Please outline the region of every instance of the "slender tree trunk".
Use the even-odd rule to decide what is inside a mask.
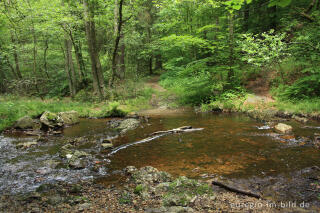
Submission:
[[[247,32],[248,32],[249,28],[249,22],[250,18],[249,20],[250,14],[250,7],[247,3],[244,8],[244,14],[243,12],[244,16],[244,31]]]
[[[155,61],[156,59],[155,66],[155,70],[158,70],[161,69],[159,70],[163,69],[162,62],[162,56],[159,54],[155,56]]]
[[[13,66],[10,62],[9,58],[6,54],[5,57],[6,62],[10,69],[14,77],[14,78],[18,79],[18,77],[15,71]]]
[[[13,53],[15,64],[16,71],[15,69],[18,78],[21,79],[22,79],[22,75],[20,70],[19,61],[18,53],[17,51],[16,40],[12,32],[10,33],[11,35],[11,39],[13,46]]]
[[[152,55],[149,59],[148,64],[149,70],[149,74],[152,75],[153,75],[153,59]]]
[[[270,23],[270,27],[268,28],[275,29],[276,31],[277,27],[277,7],[275,6],[268,8],[268,12],[271,19]]]
[[[36,37],[34,25],[32,23],[32,29],[31,27],[33,38],[33,71],[35,75],[37,72],[37,39]]]
[[[44,52],[43,58],[44,56],[44,70],[48,79],[50,78],[48,73],[47,62],[47,53],[49,46],[48,38],[46,38],[44,43],[45,47]]]
[[[228,81],[230,82],[232,81],[234,76],[234,72],[232,67],[234,63],[234,14],[229,14],[229,49],[230,53],[229,58],[229,66]]]
[[[75,79],[76,79],[74,70],[73,66],[72,57],[72,44],[70,40],[69,40],[67,36],[66,35],[65,42],[65,69],[68,76],[69,82],[69,88],[71,97],[74,97],[76,94],[76,83]]]
[[[77,42],[72,39],[72,43],[74,48],[76,59],[78,69],[79,81],[82,83],[80,84],[84,83],[85,75],[85,65],[82,54],[81,47],[81,42],[79,41]]]
[[[105,93],[104,78],[103,78],[101,66],[99,56],[97,52],[95,26],[93,18],[93,14],[91,10],[89,3],[88,5],[88,0],[84,0],[83,2],[84,8],[84,13],[86,32],[89,51],[89,53],[91,60],[92,71],[93,81],[94,93],[102,98],[106,97],[105,96]]]
[[[63,26],[64,31],[65,29],[65,38],[64,42],[65,48],[65,70],[68,76],[69,82],[69,86],[70,94],[72,98],[76,95],[77,89],[77,83],[72,56],[72,32],[68,29],[67,24],[64,23]],[[62,7],[64,7],[64,1],[62,1]]]
[[[113,85],[115,78],[120,76],[117,74],[117,58],[119,57],[118,54],[119,45],[121,37],[121,33],[123,22],[122,16],[123,16],[122,12],[123,6],[123,1],[125,0],[120,0],[118,9],[118,13],[117,13],[119,17],[118,18],[117,24],[116,35],[115,44],[113,52],[112,61],[112,75],[109,81],[109,87],[111,88]]]
[[[121,37],[123,39],[121,39],[122,41],[120,47],[120,53],[121,53],[119,57],[119,75],[121,80],[123,80],[125,77],[125,68],[126,70],[125,63],[125,38],[123,33]]]
[[[309,6],[306,10],[305,13],[307,14],[311,12],[314,6],[316,6],[317,2],[317,0],[311,0],[311,2]]]
[[[149,58],[148,64],[149,70],[149,74],[152,75],[153,73],[153,56],[151,52],[151,56]],[[151,26],[148,26],[147,31],[147,35],[148,43],[151,43],[151,34],[152,36],[151,31]]]
[[[6,77],[3,67],[4,64],[2,60],[0,60],[0,92],[3,93],[5,92],[5,87],[6,89],[5,84]],[[0,53],[0,58],[2,58],[2,56]],[[1,50],[1,46],[0,48]]]

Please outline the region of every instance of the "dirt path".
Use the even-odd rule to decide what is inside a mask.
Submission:
[[[256,79],[248,81],[246,87],[247,90],[253,94],[248,95],[248,97],[244,104],[249,104],[253,105],[266,104],[270,103],[275,102],[270,93],[269,79],[271,74],[269,73],[261,74],[264,75],[256,78]]]
[[[158,92],[166,92],[167,90],[165,89],[161,86],[160,86],[159,82],[160,76],[156,76],[152,77],[148,82],[147,81],[145,85],[152,88],[153,89]]]
[[[164,115],[168,116],[186,112],[191,110],[190,108],[184,107],[177,107],[176,101],[177,97],[173,94],[168,91],[159,84],[159,82],[160,76],[154,76],[145,83],[145,86],[151,88],[155,91],[154,92],[150,101],[150,106],[151,104],[152,108],[147,110],[143,110],[139,112],[140,115],[153,116],[164,116]]]

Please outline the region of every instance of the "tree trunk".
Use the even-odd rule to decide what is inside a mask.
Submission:
[[[115,12],[115,16],[116,14],[118,16],[117,23],[115,26],[116,35],[115,42],[112,59],[112,75],[109,81],[109,86],[110,88],[114,85],[113,84],[116,76],[120,78],[118,73],[117,72],[117,63],[119,55],[118,53],[119,45],[121,37],[121,33],[123,22],[123,18],[122,20],[123,15],[122,13],[123,5],[123,1],[125,0],[120,0],[119,5],[119,7],[116,7],[115,11],[118,9],[118,12]],[[117,1],[116,2],[117,4]]]
[[[44,56],[44,70],[48,79],[49,79],[49,77],[47,65],[47,53],[49,46],[48,38],[45,39],[45,45],[44,54],[43,58]]]
[[[244,31],[247,32],[248,32],[249,28],[249,22],[250,18],[249,20],[250,14],[250,7],[247,3],[244,8]]]
[[[65,69],[68,76],[69,82],[69,89],[71,97],[74,97],[76,94],[76,87],[75,74],[73,66],[72,57],[72,44],[70,40],[69,40],[67,36],[64,37],[66,37],[64,42],[65,44]]]
[[[13,53],[15,64],[16,71],[15,69],[18,78],[21,79],[22,79],[22,75],[20,69],[19,63],[19,59],[17,51],[16,42],[15,38],[12,32],[10,32],[11,34],[11,39],[13,46]]]
[[[120,47],[119,65],[119,76],[122,81],[125,77],[125,45],[124,34],[122,34],[121,39],[122,37],[122,41]]]
[[[81,43],[80,41],[76,42],[77,41],[72,40],[72,43],[74,48],[77,64],[78,70],[79,80],[83,85],[85,78],[85,64],[84,62],[82,53],[81,48]]]
[[[156,59],[155,66],[155,70],[162,70],[163,69],[162,62],[162,58],[160,54],[159,54],[155,56],[155,61]]]
[[[276,30],[277,28],[277,7],[275,6],[268,8],[268,10],[267,10],[269,14],[269,16],[271,20],[270,19],[270,24],[269,28]]]
[[[230,53],[229,58],[229,64],[228,81],[230,82],[232,81],[234,76],[234,72],[232,67],[234,63],[234,14],[229,14],[229,49]]]
[[[14,77],[14,78],[18,79],[18,77],[14,69],[14,68],[10,62],[9,58],[6,54],[5,57],[6,62],[10,69]]]
[[[152,75],[153,75],[153,59],[152,55],[149,59],[148,64],[149,70],[149,74]]]
[[[85,24],[87,39],[92,69],[93,82],[94,92],[95,94],[100,96],[100,98],[104,98],[105,97],[105,93],[104,78],[103,78],[101,66],[99,56],[97,52],[96,39],[94,17],[91,5],[88,4],[88,0],[84,0],[83,2],[84,8],[84,12]]]

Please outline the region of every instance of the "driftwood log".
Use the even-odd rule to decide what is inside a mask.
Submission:
[[[181,133],[186,132],[199,131],[204,129],[202,128],[192,128],[192,126],[182,126],[184,127],[180,127],[175,129],[164,131],[158,131],[150,134],[150,136],[152,136],[162,134],[168,134]]]
[[[251,197],[257,198],[260,199],[262,198],[262,196],[249,191],[246,191],[239,189],[226,185],[223,183],[213,180],[212,183],[212,184],[220,187],[229,191],[244,195]]]
[[[142,139],[142,140],[127,144],[122,145],[113,149],[112,152],[111,152],[107,155],[110,156],[116,153],[121,150],[131,146],[148,142],[156,139],[169,134],[179,133],[183,133],[195,131],[199,131],[205,129],[203,128],[193,128],[190,126],[185,126],[174,129],[165,131],[158,131],[150,134],[148,138]]]

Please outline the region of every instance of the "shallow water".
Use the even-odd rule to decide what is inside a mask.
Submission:
[[[138,167],[149,165],[170,173],[174,175],[184,175],[195,178],[205,178],[219,175],[234,178],[249,178],[255,176],[263,176],[285,174],[315,165],[320,166],[320,151],[310,146],[295,146],[306,143],[298,138],[304,137],[313,138],[314,133],[320,133],[319,123],[308,124],[310,128],[306,128],[301,123],[289,122],[294,128],[293,136],[283,136],[275,133],[273,129],[267,128],[265,124],[257,122],[241,114],[220,114],[184,112],[170,114],[166,116],[161,115],[150,118],[149,123],[144,123],[141,127],[113,140],[115,147],[141,140],[148,137],[150,133],[162,130],[168,130],[189,125],[195,128],[203,128],[205,130],[179,134],[166,135],[147,142],[127,147],[109,156],[110,151],[103,150],[100,146],[100,140],[114,137],[118,132],[107,127],[107,119],[95,120],[84,119],[77,125],[65,129],[62,136],[49,136],[47,142],[39,142],[38,146],[24,150],[16,149],[15,144],[24,141],[32,141],[36,139],[31,137],[5,136],[0,136],[0,193],[8,193],[23,192],[33,190],[41,184],[59,181],[76,182],[82,180],[99,178],[99,182],[109,183],[118,179],[120,171],[127,166],[132,165]],[[77,148],[92,154],[86,160],[88,165],[86,169],[78,170],[73,170],[66,167],[66,160],[59,157],[59,150],[69,138],[84,137],[88,139],[89,143],[85,143]],[[57,168],[52,168],[45,162],[53,158],[61,163]]]

